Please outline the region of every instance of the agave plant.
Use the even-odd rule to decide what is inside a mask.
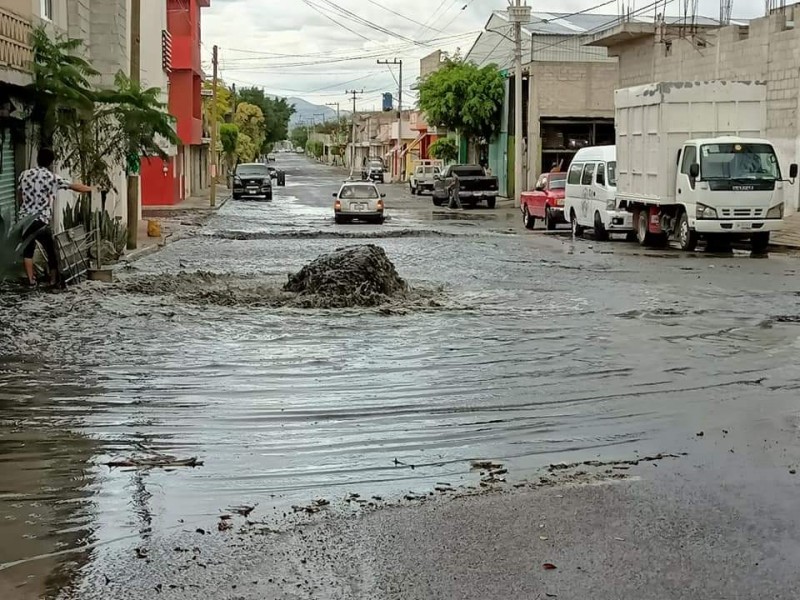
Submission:
[[[21,272],[21,263],[23,251],[27,244],[33,239],[34,235],[26,235],[26,231],[34,221],[34,217],[26,217],[15,222],[0,213],[0,282],[18,277]]]
[[[97,213],[100,212],[100,240],[110,243],[105,245],[113,255],[102,257],[108,259],[117,260],[123,253],[126,247],[127,239],[127,227],[122,221],[120,217],[113,217],[105,210],[100,211],[92,210],[90,197],[82,196],[72,207],[68,206],[64,209],[63,220],[65,230],[82,225],[87,232],[95,230],[97,226]],[[89,252],[94,252],[93,246]]]

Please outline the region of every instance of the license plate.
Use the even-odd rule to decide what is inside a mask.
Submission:
[[[752,225],[749,223],[736,222],[738,223],[734,223],[734,228],[737,230],[748,230],[752,228]]]
[[[351,210],[362,212],[367,209],[365,204],[351,204]]]
[[[257,194],[258,190],[256,189],[248,189],[248,193],[251,194]]]

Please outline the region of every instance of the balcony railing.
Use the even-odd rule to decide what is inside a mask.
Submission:
[[[27,73],[31,70],[32,52],[30,38],[32,31],[32,25],[30,21],[6,9],[0,8],[0,68],[4,67]]]

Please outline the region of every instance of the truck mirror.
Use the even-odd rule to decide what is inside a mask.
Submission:
[[[793,180],[797,178],[798,174],[798,165],[794,163],[790,165],[789,172],[789,178]]]
[[[700,167],[698,163],[693,163],[692,165],[691,163],[689,170],[689,174],[692,179],[696,179],[699,178],[700,174]]]
[[[336,193],[334,193],[333,192],[332,197],[336,198],[338,194]]]

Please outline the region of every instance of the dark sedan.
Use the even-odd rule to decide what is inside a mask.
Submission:
[[[243,163],[236,166],[233,176],[233,199],[238,200],[244,198],[262,198],[269,201],[272,200],[273,191],[272,188],[272,177],[268,167],[260,163]]]

